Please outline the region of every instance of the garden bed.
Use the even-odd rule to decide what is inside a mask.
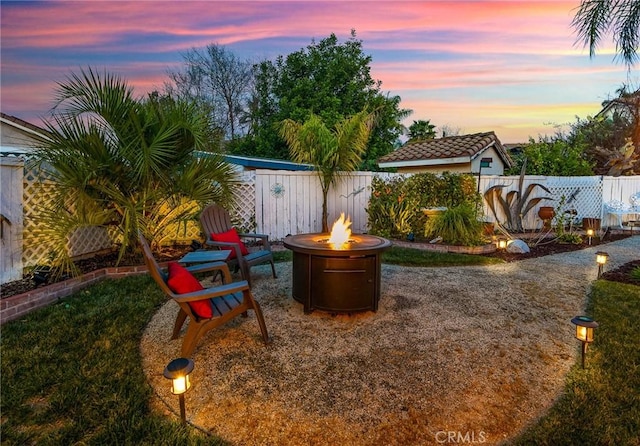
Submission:
[[[67,275],[58,276],[50,275],[47,278],[47,282],[37,285],[34,280],[33,273],[28,273],[22,279],[10,282],[0,285],[0,295],[2,299],[21,294],[56,283],[69,279]],[[118,256],[117,252],[110,252],[112,253],[100,254],[90,258],[79,260],[74,263],[81,275],[107,268],[112,268],[116,266]],[[156,253],[157,260],[161,262],[180,259],[187,252],[191,250],[191,246],[176,246],[168,248],[166,246],[160,253]],[[136,266],[145,265],[141,255],[125,257],[118,265],[118,267]]]

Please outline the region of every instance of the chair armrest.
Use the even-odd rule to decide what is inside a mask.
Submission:
[[[247,233],[241,233],[243,234],[238,233],[239,237],[244,238],[251,238],[260,239],[262,244],[265,248],[265,249],[270,251],[271,250],[270,245],[267,234]]]
[[[223,275],[223,283],[228,283],[232,282],[231,274],[228,265],[224,262],[211,262],[209,263],[199,264],[186,267],[187,270],[192,273],[199,273],[213,271],[221,271]]]
[[[250,288],[246,280],[225,284],[208,288],[194,292],[182,294],[173,294],[172,298],[178,302],[191,302],[204,300],[244,291]]]
[[[209,246],[215,246],[220,248],[223,247],[229,249],[227,248],[232,248],[235,252],[237,258],[241,259],[243,257],[240,249],[240,245],[238,243],[228,242],[207,241],[206,244]]]

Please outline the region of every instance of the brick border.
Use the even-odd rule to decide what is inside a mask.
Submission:
[[[107,278],[120,278],[128,276],[144,274],[148,271],[146,265],[138,266],[110,267],[100,269],[74,278],[59,282],[6,298],[0,300],[0,325],[9,321],[14,320],[35,310],[46,306],[98,282]],[[164,267],[167,262],[164,262],[159,266]]]

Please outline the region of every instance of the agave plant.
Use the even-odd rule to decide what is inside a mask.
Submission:
[[[507,185],[494,185],[485,191],[484,197],[496,220],[499,222],[499,218],[496,209],[496,203],[499,205],[506,216],[505,228],[510,231],[519,232],[523,232],[523,219],[540,201],[553,198],[549,197],[538,197],[530,198],[533,191],[538,187],[550,194],[551,192],[548,188],[539,183],[531,183],[524,188],[524,183],[526,167],[527,162],[525,158],[521,171],[518,184],[518,190],[509,191],[504,198],[503,190]]]

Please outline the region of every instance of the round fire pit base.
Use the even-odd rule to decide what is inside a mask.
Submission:
[[[389,240],[375,236],[362,234],[353,234],[345,249],[332,249],[327,242],[328,234],[300,234],[284,238],[284,246],[293,251],[293,275],[292,293],[295,300],[303,304],[305,314],[317,310],[333,313],[353,313],[367,311],[377,311],[380,294],[380,277],[381,253],[392,245]]]

